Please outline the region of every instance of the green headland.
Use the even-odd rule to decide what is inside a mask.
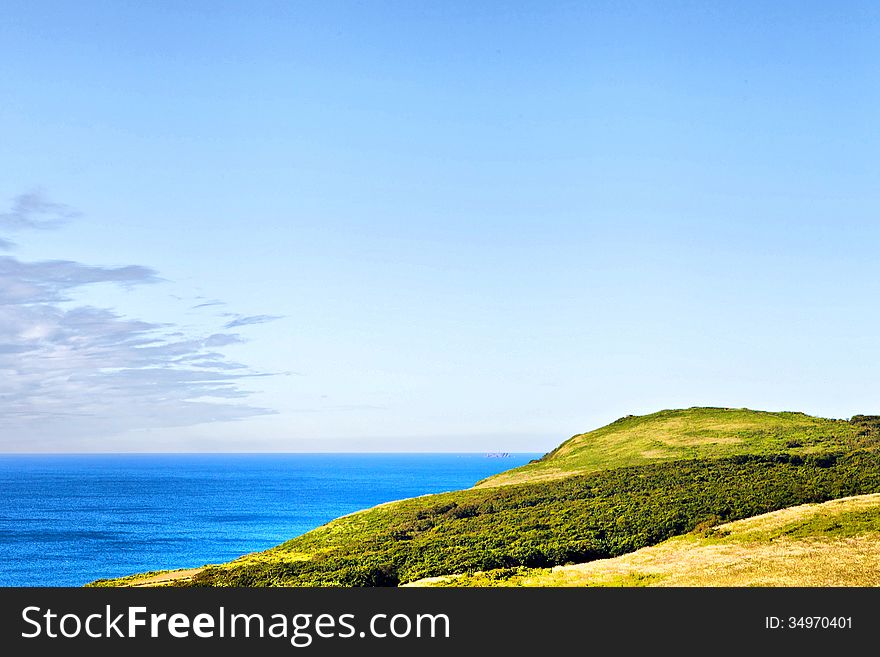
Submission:
[[[573,585],[880,585],[880,416],[856,416],[849,420],[822,419],[801,413],[719,408],[691,408],[623,418],[599,429],[574,436],[537,461],[484,480],[471,489],[392,502],[342,517],[265,552],[249,554],[229,563],[94,582],[92,586],[224,586]]]

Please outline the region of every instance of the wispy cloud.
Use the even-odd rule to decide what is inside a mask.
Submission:
[[[129,287],[161,282],[156,271],[144,266],[101,267],[67,260],[24,262],[10,256],[0,256],[0,450],[20,450],[24,447],[64,449],[64,442],[83,436],[105,436],[127,430],[190,425],[207,422],[238,420],[273,411],[244,403],[250,393],[243,387],[246,381],[261,375],[223,355],[221,348],[244,341],[239,334],[226,331],[190,336],[178,326],[124,317],[107,308],[71,304],[72,291],[97,283],[112,283]],[[65,206],[48,201],[42,194],[17,196],[9,212],[0,214],[0,229],[43,229],[57,227],[77,214]],[[227,323],[226,329],[275,319],[269,316],[242,317]]]
[[[14,198],[10,210],[0,214],[0,229],[7,230],[40,229],[55,229],[80,214],[68,206],[50,201],[42,190],[38,189],[21,195]]]
[[[265,315],[243,316],[239,315],[233,320],[228,322],[223,326],[227,329],[265,323],[281,319],[283,319],[283,316],[269,315]]]
[[[110,282],[126,285],[154,283],[159,280],[155,271],[149,268],[135,265],[113,268],[90,266],[70,261],[22,262],[10,256],[0,256],[0,304],[9,303],[51,303],[69,300],[66,291],[89,284]]]
[[[217,300],[213,300],[206,302],[200,303],[191,307],[191,309],[199,309],[207,307],[226,305],[225,302]]]

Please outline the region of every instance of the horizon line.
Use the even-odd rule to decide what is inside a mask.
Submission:
[[[0,452],[0,457],[8,456],[115,456],[130,455],[134,456],[167,455],[290,455],[304,455],[308,454],[319,455],[428,455],[451,454],[461,455],[465,454],[484,455],[509,454],[511,455],[518,454],[526,455],[540,453],[540,451],[498,451],[483,450],[479,451],[267,451],[245,452],[218,452],[214,451],[196,452],[137,452],[133,451],[127,452]]]

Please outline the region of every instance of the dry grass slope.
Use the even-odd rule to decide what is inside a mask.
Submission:
[[[663,543],[615,558],[549,569],[520,569],[511,575],[490,572],[459,576],[434,578],[412,583],[416,586],[880,586],[880,493],[794,507],[734,522],[671,539]]]

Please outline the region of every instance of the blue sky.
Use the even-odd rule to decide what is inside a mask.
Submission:
[[[702,404],[798,411],[836,417],[878,411],[880,296],[880,5],[873,2],[588,2],[54,3],[6,1],[0,19],[0,252],[0,451],[538,451],[626,414]]]

